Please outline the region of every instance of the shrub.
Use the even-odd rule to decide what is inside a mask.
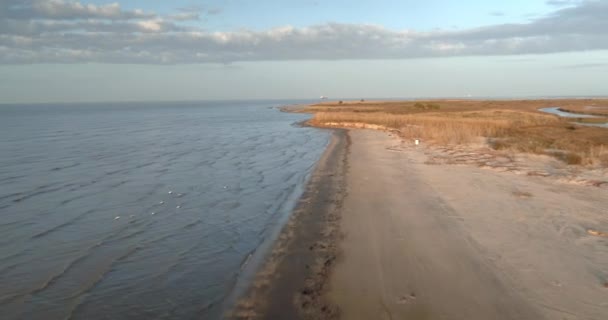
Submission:
[[[577,165],[582,163],[582,158],[580,155],[568,152],[566,154],[565,152],[561,158],[561,160],[570,165]]]

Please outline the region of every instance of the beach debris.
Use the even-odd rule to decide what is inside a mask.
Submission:
[[[116,220],[120,219],[120,216],[117,216],[113,219]]]
[[[529,198],[533,196],[530,192],[524,191],[516,190],[512,192],[513,195],[520,198]]]
[[[157,214],[154,212],[149,213],[152,215],[153,215]]]
[[[529,176],[538,176],[545,177],[550,176],[550,173],[544,171],[534,170],[527,172],[528,177]]]
[[[172,191],[168,191],[168,194],[172,194],[174,192]]]
[[[160,201],[159,204],[164,204],[165,202],[164,201]]]
[[[587,232],[590,235],[601,237],[608,237],[608,233],[606,233],[599,231],[591,229],[588,229]]]
[[[181,205],[177,205],[176,208],[179,209],[181,208]]]

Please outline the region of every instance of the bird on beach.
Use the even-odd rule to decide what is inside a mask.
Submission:
[[[168,191],[168,194],[172,194],[174,192],[172,191]]]
[[[116,220],[120,219],[120,216],[117,216],[113,219]]]

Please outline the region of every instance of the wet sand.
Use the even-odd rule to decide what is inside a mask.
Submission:
[[[299,207],[272,254],[265,272],[261,272],[252,294],[240,304],[240,318],[279,319],[589,319],[608,319],[608,225],[606,188],[562,183],[545,177],[521,175],[484,169],[477,166],[430,164],[422,146],[416,147],[380,131],[350,129],[340,144],[333,143],[322,160]],[[337,178],[342,171],[343,180]]]
[[[335,129],[330,143],[319,161],[290,219],[281,232],[274,246],[263,265],[257,273],[249,289],[237,302],[232,310],[227,312],[226,319],[336,319],[338,315],[337,308],[329,304],[324,297],[327,287],[330,271],[337,257],[337,246],[340,234],[338,229],[342,203],[345,196],[345,182],[347,165],[347,157],[350,141],[346,130]]]

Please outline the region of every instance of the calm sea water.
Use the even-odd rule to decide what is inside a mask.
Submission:
[[[227,297],[234,294],[235,286],[242,279],[248,257],[269,242],[289,214],[309,174],[328,141],[328,133],[316,129],[299,127],[293,123],[306,119],[305,115],[283,113],[271,107],[283,102],[246,102],[152,103],[0,106],[0,319],[211,319],[220,317]]]

